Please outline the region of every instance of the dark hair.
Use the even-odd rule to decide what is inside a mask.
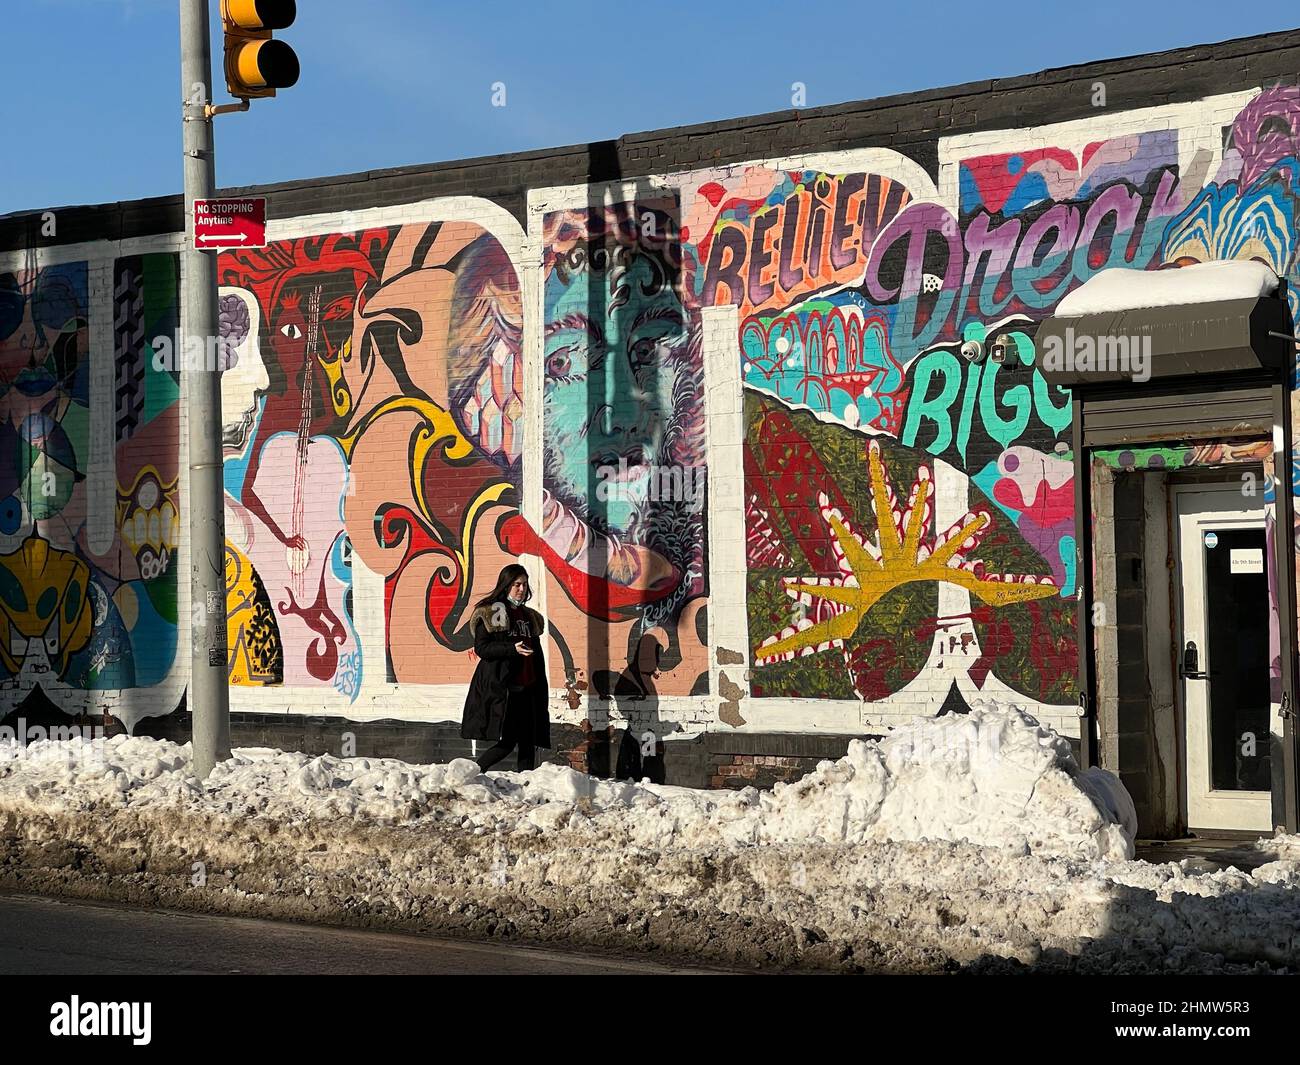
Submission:
[[[477,606],[487,606],[506,599],[512,585],[520,578],[528,579],[528,572],[521,564],[507,564],[501,571],[494,589],[486,596],[477,602]],[[528,597],[531,598],[531,585]]]

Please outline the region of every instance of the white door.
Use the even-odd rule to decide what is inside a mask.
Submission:
[[[1282,729],[1270,703],[1268,558],[1263,507],[1258,497],[1243,496],[1239,483],[1220,486],[1179,486],[1174,489],[1178,552],[1175,586],[1179,588],[1180,639],[1177,661],[1184,716],[1187,819],[1189,828],[1271,831],[1270,731]]]

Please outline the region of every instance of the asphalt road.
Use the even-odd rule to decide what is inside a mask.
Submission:
[[[442,940],[416,936],[167,911],[30,896],[0,895],[0,975],[104,974],[143,975],[216,974],[439,974],[634,975],[706,972],[634,959],[583,955],[535,947]]]

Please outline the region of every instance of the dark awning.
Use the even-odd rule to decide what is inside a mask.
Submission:
[[[1206,374],[1280,372],[1293,365],[1297,350],[1290,337],[1294,331],[1283,288],[1279,295],[1048,318],[1041,322],[1035,334],[1036,363],[1046,380],[1068,388],[1087,388],[1103,385],[1130,385],[1139,380],[1201,377]]]

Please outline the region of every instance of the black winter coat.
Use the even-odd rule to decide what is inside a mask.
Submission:
[[[461,738],[498,741],[502,739],[506,713],[509,683],[519,658],[514,646],[521,638],[512,632],[508,613],[503,603],[500,612],[492,605],[478,607],[471,616],[470,626],[474,636],[474,648],[479,661],[471,681],[464,709],[461,728]],[[527,691],[515,697],[528,700],[533,714],[533,739],[536,746],[550,747],[550,724],[548,710],[548,685],[540,638],[545,629],[545,621],[538,612],[526,607],[535,636],[527,641],[532,647],[535,675],[540,679]]]

